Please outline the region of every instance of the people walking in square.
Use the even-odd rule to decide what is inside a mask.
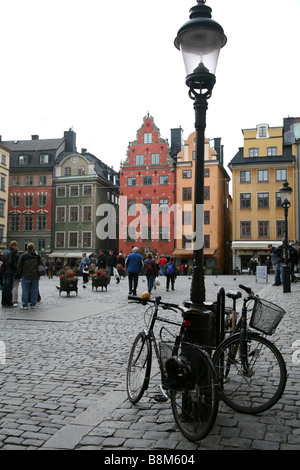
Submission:
[[[139,276],[140,273],[144,264],[143,259],[143,257],[138,253],[138,249],[136,246],[134,249],[133,247],[133,252],[127,256],[125,265],[126,265],[127,270],[128,274],[129,290],[129,295],[134,294],[132,295],[137,295],[137,291]]]
[[[152,258],[152,254],[148,253],[146,260],[144,262],[144,271],[146,276],[147,282],[147,289],[150,294],[151,294],[152,288],[153,288],[154,280],[157,275],[156,268],[156,264]]]
[[[160,274],[164,276],[165,266],[167,263],[167,259],[165,257],[161,256],[158,262],[158,263],[160,270]]]
[[[165,267],[166,285],[166,290],[169,291],[169,286],[171,282],[171,289],[174,290],[175,290],[176,269],[173,261],[174,260],[172,260],[168,262]]]
[[[86,253],[82,253],[82,258],[80,262],[79,268],[82,272],[83,279],[83,283],[88,283],[89,281],[89,274],[90,264],[90,260],[87,256]]]
[[[275,275],[275,281],[273,285],[277,286],[281,285],[282,281],[281,280],[281,273],[282,257],[282,253],[283,251],[282,246],[276,247],[276,248],[271,245],[273,244],[269,244],[268,247],[271,252],[271,260],[273,267]]]
[[[38,268],[39,264],[43,264],[42,260],[40,255],[35,252],[35,248],[33,243],[28,243],[27,247],[27,251],[22,254],[19,259],[17,266],[17,270],[22,279],[21,281],[22,289],[22,309],[27,310],[28,308],[28,299],[30,299],[30,307],[35,309],[36,305],[39,291],[39,276]]]

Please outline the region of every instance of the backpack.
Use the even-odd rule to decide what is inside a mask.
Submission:
[[[152,274],[153,272],[153,268],[151,263],[147,263],[146,265],[145,272],[148,274]]]
[[[0,260],[0,272],[3,273],[6,271],[6,265],[5,258],[2,256]]]
[[[174,265],[172,264],[168,264],[167,268],[166,269],[166,274],[167,276],[171,276],[174,275]]]

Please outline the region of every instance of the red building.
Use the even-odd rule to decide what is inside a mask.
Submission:
[[[174,163],[170,153],[168,140],[161,138],[160,131],[156,126],[153,118],[148,114],[143,120],[143,125],[137,132],[137,137],[135,141],[129,143],[126,160],[121,165],[120,172],[119,251],[126,255],[130,254],[133,247],[138,247],[141,254],[145,255],[150,251],[154,255],[171,257],[174,250],[174,213],[173,206],[175,202],[175,172]]]

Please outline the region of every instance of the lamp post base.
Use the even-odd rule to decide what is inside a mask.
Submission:
[[[283,293],[290,293],[291,291],[290,273],[290,268],[288,265],[284,264],[283,269]]]

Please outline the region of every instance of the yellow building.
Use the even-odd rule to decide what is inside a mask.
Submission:
[[[9,173],[9,169],[10,153],[9,149],[2,144],[0,139],[0,178],[1,176],[0,185],[0,251],[4,250],[8,246],[7,233],[8,207],[8,195]]]
[[[259,264],[263,265],[270,252],[268,248],[269,243],[275,246],[281,245],[284,234],[284,211],[282,207],[279,190],[284,181],[288,181],[289,185],[295,190],[295,149],[286,138],[285,127],[270,127],[266,124],[260,124],[255,128],[242,130],[244,138],[244,145],[228,165],[232,172],[232,196],[233,200],[232,221],[232,253],[233,269],[246,272],[249,260],[253,257],[258,259]],[[296,207],[294,201],[294,192],[288,214],[289,240],[296,240],[295,222]]]
[[[207,138],[205,144],[204,196],[204,265],[206,273],[228,273],[231,268],[230,255],[230,233],[231,229],[229,212],[230,208],[229,184],[230,178],[223,166],[223,150],[221,144],[221,139],[214,139],[215,148],[211,147]],[[193,246],[192,237],[194,221],[194,210],[195,146],[195,131],[184,142],[183,150],[177,155],[176,178],[176,204],[179,209],[176,215],[177,236],[175,234],[175,253],[177,261],[177,267],[187,263],[190,269],[193,264]]]

